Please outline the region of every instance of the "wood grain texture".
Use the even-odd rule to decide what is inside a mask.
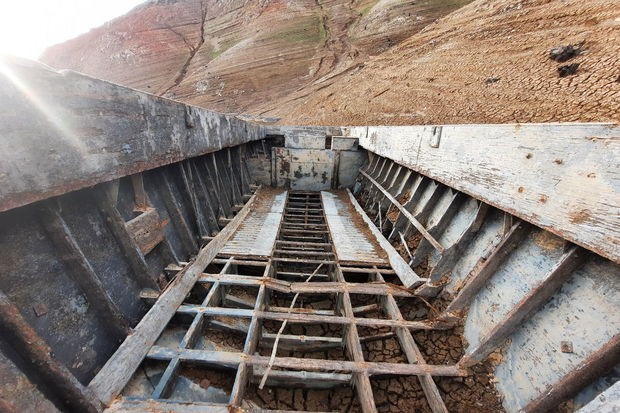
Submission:
[[[198,279],[206,267],[210,263],[248,214],[260,190],[259,189],[232,221],[200,251],[195,260],[181,271],[135,328],[133,334],[129,335],[88,386],[104,404],[108,404],[120,393],[152,346]]]
[[[519,124],[513,125],[447,125],[439,129],[429,126],[391,127],[355,127],[347,129],[347,135],[359,137],[361,146],[377,154],[391,159],[414,170],[523,219],[616,262],[620,262],[620,144],[620,127],[616,124]],[[438,147],[432,147],[434,136],[440,135]]]
[[[3,161],[0,165],[0,212],[36,201],[178,161],[262,138],[264,127],[228,115],[224,115],[161,98],[73,72],[58,72],[38,63],[14,58],[3,58],[0,62],[0,151]]]

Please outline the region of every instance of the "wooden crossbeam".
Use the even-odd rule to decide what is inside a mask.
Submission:
[[[347,373],[366,373],[370,375],[391,376],[405,376],[427,374],[434,376],[459,377],[464,377],[468,375],[468,370],[455,365],[402,364],[396,363],[356,361],[329,360],[288,357],[276,357],[273,366],[279,368],[294,370],[317,371],[327,371]],[[159,346],[153,346],[148,352],[147,357],[150,359],[167,361],[177,358],[184,362],[199,365],[209,365],[235,369],[242,361],[252,366],[260,366],[264,367],[268,365],[270,358],[266,356],[251,355],[235,352],[227,352],[190,349],[178,349]]]

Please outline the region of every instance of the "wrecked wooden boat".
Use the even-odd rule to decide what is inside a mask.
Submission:
[[[0,410],[4,412],[70,412],[451,411],[510,412],[607,411],[618,403],[620,252],[620,127],[612,124],[464,125],[393,127],[290,127],[259,124],[160,98],[72,72],[56,72],[33,62],[5,59],[0,66],[0,331]]]

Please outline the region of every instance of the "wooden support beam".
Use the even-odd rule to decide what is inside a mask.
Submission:
[[[353,378],[357,392],[361,408],[364,413],[370,413],[377,412],[377,408],[375,403],[371,384],[368,371],[362,371],[353,372]],[[356,324],[352,323],[345,325],[344,337],[345,349],[349,354],[352,360],[357,363],[364,363],[364,356]],[[348,319],[355,319],[349,293],[345,291],[343,294],[339,295],[339,305]],[[344,283],[344,277],[339,266],[336,267],[336,280]]]
[[[70,277],[78,286],[88,301],[104,320],[103,324],[119,339],[124,339],[131,331],[130,323],[110,297],[106,289],[80,248],[61,215],[54,206],[48,203],[39,209],[42,224],[56,247],[61,254],[60,258],[66,265]]]
[[[445,125],[439,128],[426,126],[394,127],[354,127],[349,130],[351,136],[359,137],[360,146],[379,155],[388,157],[398,163],[518,217],[616,262],[620,262],[620,226],[617,219],[618,191],[620,183],[617,172],[617,160],[620,154],[620,126],[616,124],[557,124],[468,125]],[[440,136],[440,144],[433,146],[428,143]]]
[[[464,286],[439,318],[458,316],[470,305],[471,301],[478,293],[485,284],[493,275],[502,263],[521,242],[529,230],[529,224],[522,222],[518,222],[513,226],[509,232],[495,248],[491,254],[485,261],[483,258],[466,279]]]
[[[422,388],[433,413],[449,413],[436,385],[431,375],[425,374],[418,377]],[[396,331],[397,336],[409,363],[416,364],[420,363],[424,364],[426,363],[423,355],[409,330],[405,328],[399,327]],[[393,319],[398,320],[402,320],[403,318],[399,308],[395,300],[392,295],[387,295],[383,300],[383,306],[388,316]],[[383,281],[381,274],[377,273],[375,275],[377,281]]]
[[[329,360],[288,357],[276,357],[273,366],[284,369],[315,371],[327,371],[347,373],[357,373],[366,372],[370,375],[393,376],[403,376],[427,374],[434,376],[459,377],[465,377],[469,375],[468,370],[454,365],[403,364],[395,363],[377,362]],[[247,355],[242,353],[171,348],[159,346],[153,346],[148,352],[147,358],[155,360],[171,360],[177,357],[184,362],[197,365],[211,365],[234,369],[243,361],[249,365],[266,367],[269,363],[270,357],[257,355]]]
[[[383,295],[390,294],[394,296],[405,297],[416,297],[415,293],[397,285],[383,282],[381,283],[365,283],[337,282],[290,282],[273,278],[267,279],[260,277],[248,276],[236,274],[204,274],[199,278],[198,282],[205,283],[220,282],[226,285],[234,285],[257,286],[264,285],[271,289],[284,293],[323,294],[332,294],[341,293],[346,291],[353,294],[378,295]]]
[[[329,389],[337,386],[341,386],[350,384],[352,379],[352,374],[334,373],[328,373],[304,371],[271,370],[266,383],[267,387],[273,386],[277,387],[292,388],[317,389]],[[265,369],[261,367],[254,367],[252,376],[250,380],[253,383],[259,384],[264,373]]]
[[[141,214],[125,223],[127,230],[131,235],[143,255],[147,254],[155,248],[160,243],[164,241],[165,237],[164,228],[168,224],[168,220],[161,221],[158,211],[152,207],[144,207]]]
[[[459,364],[465,367],[471,366],[485,359],[495,350],[532,314],[544,305],[571,275],[584,260],[588,253],[578,247],[571,247],[562,257],[541,283],[528,292],[492,330],[482,338],[477,346],[464,355]]]
[[[149,349],[157,339],[201,274],[229,239],[248,214],[254,201],[252,198],[228,226],[224,229],[206,246],[200,251],[194,261],[180,272],[175,279],[162,294],[156,303],[147,313],[136,327],[133,332],[121,345],[90,383],[89,386],[104,404],[109,404],[122,390],[142,361]]]
[[[444,247],[434,238],[418,220],[408,211],[388,192],[376,181],[368,174],[360,169],[360,173],[373,185],[398,209],[401,214],[407,218],[410,222],[423,236],[435,249],[441,253],[444,251]]]
[[[145,400],[118,398],[106,411],[106,413],[196,413],[230,413],[228,404],[221,404],[197,402],[192,403],[163,400]]]
[[[193,314],[202,313],[207,316],[224,316],[244,318],[250,318],[255,314],[259,319],[287,321],[294,323],[318,324],[323,323],[344,325],[354,323],[358,325],[376,327],[405,327],[414,330],[438,330],[452,328],[452,324],[441,321],[431,320],[419,321],[395,320],[368,318],[350,318],[342,316],[325,316],[303,313],[296,313],[294,309],[290,314],[285,313],[264,311],[256,311],[248,309],[239,309],[220,307],[203,307],[185,304],[178,307],[177,312],[181,314]]]
[[[400,280],[406,288],[414,287],[426,281],[426,279],[419,277],[408,265],[394,248],[385,238],[381,232],[376,228],[374,224],[366,214],[362,208],[357,202],[352,193],[347,189],[350,201],[355,209],[364,220],[377,240],[388,256],[389,262]]]
[[[148,266],[140,249],[127,229],[124,220],[109,196],[105,186],[93,188],[92,192],[95,196],[100,211],[118,243],[123,254],[126,258],[133,272],[136,279],[142,288],[148,288],[159,289],[154,277],[150,273]]]
[[[136,210],[144,210],[149,207],[149,203],[147,195],[145,191],[142,173],[131,175],[132,186],[134,193],[134,201]]]
[[[30,363],[35,371],[66,405],[75,410],[91,413],[101,412],[103,407],[93,392],[82,385],[66,367],[53,357],[52,350],[24,318],[19,310],[4,293],[0,291],[0,330],[2,334],[2,338],[12,345],[12,347]]]
[[[620,334],[616,334],[604,345],[599,349],[590,355],[581,363],[558,381],[552,385],[535,399],[528,403],[522,410],[525,413],[543,413],[551,411],[561,403],[577,394],[585,387],[598,378],[603,376],[620,363]]]
[[[167,211],[172,221],[173,225],[187,252],[190,253],[197,250],[198,246],[195,239],[194,234],[190,228],[181,211],[181,208],[174,194],[172,187],[165,170],[160,171],[161,180],[160,191]]]

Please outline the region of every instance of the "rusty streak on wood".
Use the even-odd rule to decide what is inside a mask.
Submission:
[[[201,249],[194,261],[181,271],[139,323],[131,334],[126,339],[90,383],[89,386],[104,404],[109,404],[122,390],[140,364],[150,348],[159,336],[206,267],[212,260],[248,214],[256,196],[255,194],[228,226],[221,231],[208,245]]]
[[[51,348],[47,344],[24,318],[19,310],[4,293],[0,292],[0,330],[2,330],[2,337],[12,344],[16,351],[27,360],[31,362],[36,374],[40,376],[49,387],[53,389],[62,401],[78,411],[93,413],[102,411],[101,405],[93,393],[82,385],[65,366],[53,357]]]
[[[604,345],[599,349],[590,355],[576,367],[551,386],[535,399],[529,402],[522,410],[525,413],[542,413],[550,411],[555,408],[564,401],[575,395],[594,380],[606,374],[620,362],[620,334],[616,334]]]
[[[131,175],[132,187],[133,187],[134,195],[135,209],[140,211],[144,210],[149,207],[149,203],[147,195],[145,191],[143,179],[143,175],[141,173],[137,174]]]

